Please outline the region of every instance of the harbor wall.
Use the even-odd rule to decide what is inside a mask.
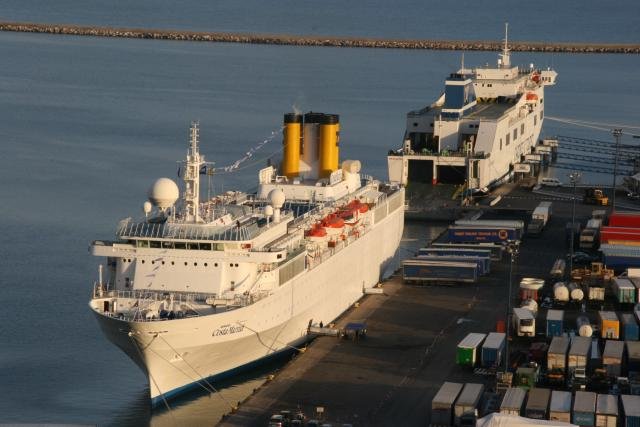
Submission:
[[[0,31],[9,32],[38,33],[83,36],[167,40],[231,43],[337,47],[441,50],[498,51],[504,46],[501,41],[425,40],[360,38],[344,37],[284,35],[218,32],[201,32],[177,30],[143,29],[55,24],[8,22],[0,22]],[[534,52],[601,53],[640,54],[640,44],[619,44],[536,42],[511,42],[509,47],[513,51]]]

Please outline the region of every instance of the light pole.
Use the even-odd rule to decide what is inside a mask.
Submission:
[[[573,187],[572,206],[571,236],[570,245],[569,271],[569,280],[571,280],[573,266],[574,247],[575,235],[574,237],[575,229],[575,214],[576,192],[576,187],[578,182],[580,181],[581,175],[579,172],[573,172],[569,175],[570,181]]]
[[[509,320],[511,315],[512,288],[513,268],[514,263],[518,254],[519,244],[519,240],[514,241],[507,241],[506,248],[510,255],[509,277],[508,284],[507,313],[506,311],[506,329],[505,352],[505,372],[509,372],[510,354],[509,345],[511,325]]]
[[[622,129],[613,129],[612,132],[616,142],[615,151],[614,169],[613,174],[613,188],[612,207],[612,211],[615,211],[616,205],[616,188],[617,172],[618,160],[619,146],[620,138],[622,135]]]

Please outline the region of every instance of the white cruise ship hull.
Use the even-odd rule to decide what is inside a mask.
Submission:
[[[271,295],[248,306],[212,315],[161,321],[126,321],[94,312],[105,335],[135,361],[148,374],[150,394],[153,403],[157,404],[190,388],[198,387],[209,388],[204,379],[228,376],[240,369],[247,368],[300,344],[308,339],[307,331],[310,322],[327,324],[337,318],[363,296],[363,288],[374,287],[393,262],[403,232],[404,218],[403,202],[399,207],[373,226],[370,230],[312,269],[305,271],[277,288]]]

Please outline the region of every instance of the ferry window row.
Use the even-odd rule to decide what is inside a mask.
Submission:
[[[122,263],[131,263],[133,259],[122,258]],[[204,262],[202,265],[206,267],[210,266],[208,262]],[[164,265],[165,265],[165,261],[158,261],[159,264]],[[213,264],[214,267],[218,267],[219,265],[217,262]],[[171,261],[169,265],[175,265],[175,261]],[[193,266],[198,266],[198,262],[193,262]],[[155,265],[156,261],[152,259],[151,264]],[[146,260],[141,260],[141,264],[145,264]],[[189,263],[185,261],[184,265],[188,267]],[[230,267],[234,267],[234,263],[230,263]],[[238,264],[236,262],[235,267],[238,267]]]
[[[137,248],[152,248],[175,249],[191,250],[224,251],[226,247],[227,250],[241,249],[241,245],[238,243],[222,243],[188,242],[158,241],[152,240],[137,240],[134,242]]]

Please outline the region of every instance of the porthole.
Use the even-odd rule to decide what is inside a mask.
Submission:
[[[145,262],[145,260],[142,260],[141,263],[144,264]]]
[[[238,267],[238,264],[236,262],[235,267]]]
[[[214,263],[214,267],[218,267],[218,263]]]
[[[171,261],[171,265],[175,265],[175,262],[173,261]]]
[[[231,262],[230,267],[233,267],[233,263],[232,264]]]
[[[209,265],[206,263],[204,263],[204,266],[206,267]]]
[[[186,266],[189,264],[186,262],[184,262],[184,265]]]
[[[151,260],[153,261],[150,263],[155,264],[155,261]]]
[[[164,265],[165,265],[165,261],[162,261],[161,264]]]
[[[197,262],[194,262],[194,266],[197,266]]]

